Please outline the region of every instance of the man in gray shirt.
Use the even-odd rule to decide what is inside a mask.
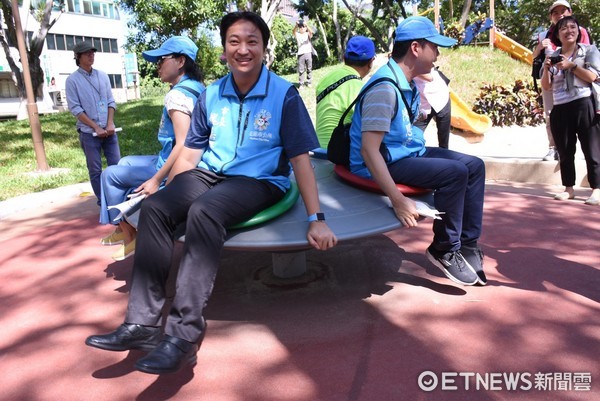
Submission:
[[[101,156],[103,151],[107,161],[107,165],[113,165],[118,163],[120,159],[120,150],[113,120],[116,104],[111,91],[111,86],[107,74],[92,67],[97,49],[88,42],[79,42],[73,48],[76,63],[79,68],[66,79],[66,96],[69,109],[77,119],[76,126],[79,136],[80,143],[85,155],[90,181],[94,192],[100,204],[100,178],[102,170],[102,161]]]
[[[351,141],[350,168],[353,173],[365,178],[372,178],[389,198],[396,215],[405,226],[412,227],[417,225],[418,214],[415,202],[397,190],[396,183],[400,183],[434,190],[434,207],[445,213],[433,222],[434,238],[426,253],[429,260],[451,280],[464,285],[485,284],[487,279],[483,271],[483,254],[478,244],[482,229],[483,205],[485,182],[485,165],[481,159],[439,147],[426,147],[422,129],[412,125],[419,110],[419,93],[413,82],[414,77],[431,71],[439,53],[438,46],[449,47],[455,44],[456,40],[440,35],[431,21],[424,17],[414,16],[402,21],[396,30],[391,60],[375,73],[367,85],[381,78],[392,80],[379,83],[372,87],[355,106],[350,135]]]

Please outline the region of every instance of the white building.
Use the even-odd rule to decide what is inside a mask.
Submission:
[[[42,67],[45,73],[44,100],[38,102],[38,108],[41,113],[63,108],[66,104],[64,93],[66,78],[77,69],[74,59],[72,49],[75,43],[84,40],[92,42],[97,49],[94,67],[107,73],[110,79],[114,97],[117,102],[123,102],[138,97],[135,85],[137,80],[137,62],[134,54],[125,54],[123,48],[126,30],[116,2],[109,0],[66,0],[65,11],[47,34],[43,52],[40,57]],[[3,51],[0,51],[0,116],[16,116],[19,112],[20,101],[14,80]],[[30,14],[20,10],[21,21],[29,37],[38,30],[39,24]],[[18,62],[19,58],[17,48],[11,48],[14,60]],[[54,85],[50,84],[53,77]]]

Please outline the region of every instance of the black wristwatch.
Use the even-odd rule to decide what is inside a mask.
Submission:
[[[308,216],[307,222],[321,221],[325,221],[325,217],[324,213],[320,212],[319,212]]]

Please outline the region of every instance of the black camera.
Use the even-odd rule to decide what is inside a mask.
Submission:
[[[550,59],[551,66],[552,65],[556,64],[562,61],[564,59],[560,56],[552,56],[548,59]]]

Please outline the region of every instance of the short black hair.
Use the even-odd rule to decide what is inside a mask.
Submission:
[[[266,50],[270,34],[270,30],[268,26],[261,16],[253,12],[247,11],[235,12],[229,13],[222,18],[220,25],[220,35],[223,48],[225,50],[227,30],[235,23],[241,20],[245,20],[252,23],[260,30],[263,41],[264,50]]]
[[[391,56],[396,62],[404,58],[410,48],[411,43],[416,41],[423,47],[427,41],[426,39],[411,39],[413,40],[400,41],[394,42]]]
[[[372,60],[373,59],[363,60],[352,60],[344,58],[344,64],[350,66],[363,67],[369,64]]]
[[[552,32],[551,40],[554,45],[558,47],[563,46],[559,38],[559,31],[561,27],[565,25],[569,22],[572,22],[576,24],[578,29],[578,35],[575,43],[580,43],[581,39],[581,33],[580,26],[576,18],[572,16],[565,16],[558,21],[555,26]]]

